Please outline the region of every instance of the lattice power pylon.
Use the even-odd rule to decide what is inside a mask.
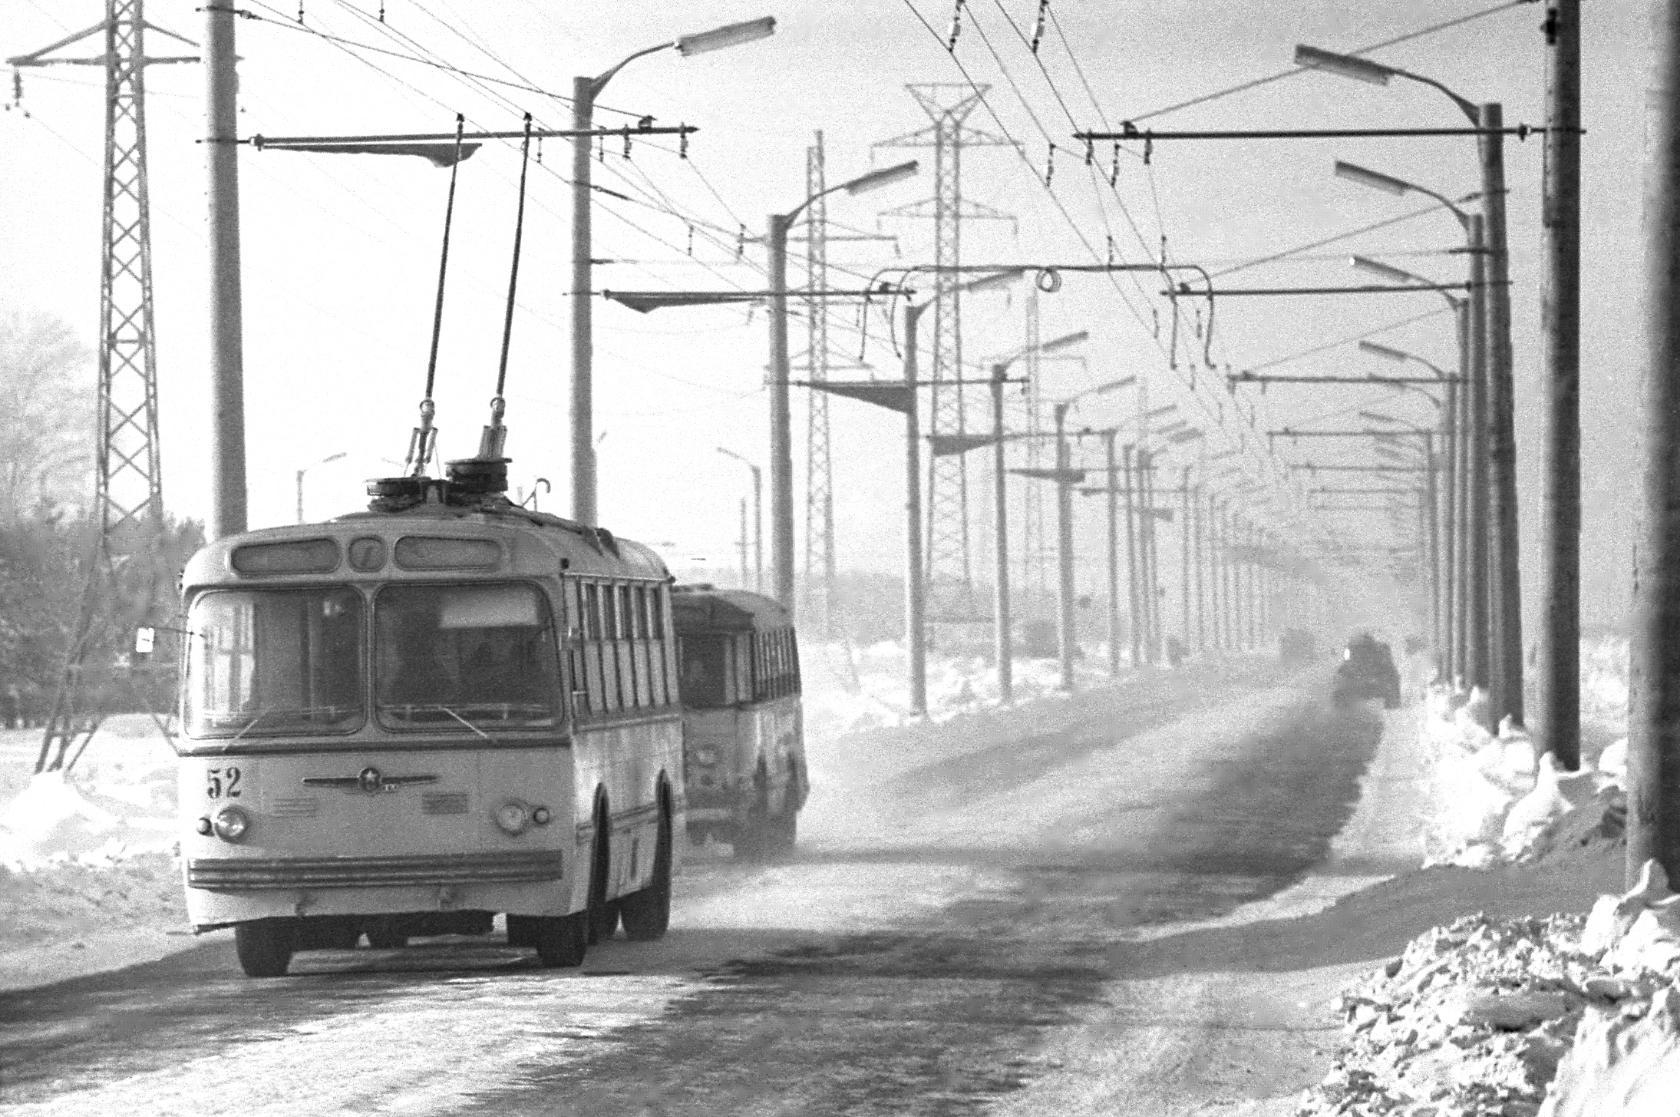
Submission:
[[[159,547],[164,524],[158,434],[157,391],[144,104],[144,69],[149,64],[198,62],[194,56],[146,57],[143,38],[147,29],[195,45],[144,20],[142,0],[107,0],[104,21],[31,54],[8,60],[14,67],[103,64],[106,77],[102,261],[93,522],[98,532],[88,564],[83,592],[35,770],[68,769],[97,727],[113,697],[113,687],[133,681],[116,670],[112,635],[126,633],[172,589],[161,575]],[[104,54],[93,58],[66,58],[55,52],[95,36],[103,38]],[[119,616],[120,602],[126,600],[135,616]]]
[[[828,401],[828,392],[816,389],[806,393],[809,403],[807,444],[808,454],[806,497],[806,616],[815,618],[819,632],[829,631],[836,569]],[[814,293],[828,290],[827,247],[827,208],[823,135],[817,131],[814,144],[807,149],[807,196],[815,199],[806,214],[807,290],[813,293],[805,299],[808,335],[806,368],[811,382],[824,382],[829,378],[830,364],[827,308],[828,300]]]
[[[933,122],[929,127],[877,143],[876,147],[930,147],[934,148],[935,197],[886,211],[885,216],[932,217],[935,223],[935,306],[929,377],[932,381],[931,434],[958,435],[965,433],[966,415],[962,383],[961,277],[952,270],[960,263],[961,221],[976,218],[1012,220],[1006,213],[961,198],[961,151],[968,146],[1010,146],[1008,139],[965,127],[964,122],[989,87],[963,84],[913,84],[906,87]],[[974,599],[968,507],[968,473],[964,454],[934,456],[930,469],[926,558],[930,621],[966,621],[983,619]]]

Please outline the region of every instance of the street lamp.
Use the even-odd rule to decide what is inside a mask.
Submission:
[[[798,215],[819,198],[841,191],[857,195],[896,183],[916,175],[920,164],[913,160],[864,174],[813,194],[786,213],[767,216],[768,284],[770,295],[770,451],[773,596],[791,612],[794,607],[794,540],[793,475],[789,386],[790,374],[787,332],[787,235]]]
[[[1495,536],[1491,562],[1497,565],[1497,576],[1489,578],[1487,597],[1498,605],[1495,624],[1497,639],[1489,638],[1486,656],[1478,663],[1490,685],[1490,719],[1495,726],[1505,716],[1523,722],[1522,663],[1523,651],[1516,504],[1513,365],[1506,216],[1502,107],[1497,101],[1476,105],[1437,80],[1363,58],[1298,44],[1295,54],[1296,64],[1383,86],[1396,76],[1426,85],[1448,97],[1479,131],[1478,146],[1486,254],[1485,322],[1481,323],[1486,339],[1487,453],[1474,456],[1490,461],[1492,515],[1481,518]],[[1577,667],[1570,660],[1557,670],[1572,681]],[[1564,656],[1579,654],[1570,648]]]
[[[1007,535],[1007,498],[1003,391],[1007,369],[1018,359],[1033,354],[1052,354],[1088,340],[1088,331],[1080,330],[1028,347],[992,364],[990,389],[993,421],[994,585],[995,654],[1000,704],[1012,704],[1012,643]],[[1069,685],[1069,677],[1064,675],[1064,685]]]
[[[1460,377],[1466,389],[1459,393],[1449,384],[1449,401],[1454,400],[1448,439],[1452,458],[1450,506],[1459,525],[1451,534],[1455,549],[1450,550],[1456,604],[1453,614],[1451,669],[1469,685],[1486,687],[1490,680],[1492,625],[1490,619],[1490,502],[1488,438],[1488,401],[1483,253],[1473,251],[1471,269],[1472,280],[1469,300],[1447,297],[1458,319]],[[1353,266],[1397,283],[1411,285],[1430,282],[1410,272],[1360,255],[1352,258]],[[1473,250],[1479,246],[1482,218],[1471,214],[1469,240]],[[1364,350],[1391,359],[1397,351],[1362,343]]]
[[[572,368],[571,401],[572,518],[587,526],[597,526],[597,482],[592,430],[592,334],[591,137],[595,99],[613,76],[632,60],[671,48],[686,57],[766,38],[774,32],[775,18],[764,17],[685,36],[632,53],[597,77],[579,76],[573,79],[572,242]]]
[[[753,481],[753,534],[755,563],[754,590],[759,593],[763,593],[762,477],[762,472],[760,467],[744,456],[719,445],[717,452],[740,462],[750,469]]]
[[[1119,391],[1137,382],[1136,376],[1128,376],[1088,388],[1054,404],[1055,471],[1057,504],[1058,554],[1058,645],[1062,689],[1071,691],[1074,686],[1073,664],[1075,641],[1073,606],[1073,564],[1070,454],[1067,443],[1065,425],[1067,413],[1082,400]],[[1134,612],[1133,623],[1135,629],[1136,617]]]
[[[906,550],[904,579],[905,591],[905,617],[910,713],[924,716],[927,710],[925,563],[924,559],[921,491],[920,424],[917,397],[919,386],[917,328],[924,312],[938,303],[938,296],[917,304],[905,299],[903,315],[904,336],[902,366],[906,444],[905,475]],[[1023,270],[1010,268],[987,273],[953,287],[952,293],[966,293],[1000,287],[1020,279]]]
[[[1459,522],[1462,506],[1458,491],[1459,477],[1458,383],[1437,366],[1410,352],[1368,340],[1359,340],[1359,350],[1396,363],[1417,363],[1428,369],[1444,384],[1445,402],[1428,393],[1424,393],[1441,412],[1444,438],[1444,493],[1440,511],[1442,602],[1441,630],[1435,634],[1439,642],[1436,653],[1439,676],[1443,681],[1451,681],[1462,660],[1460,637],[1462,621],[1464,587],[1459,556],[1463,534]]]
[[[318,466],[346,458],[348,452],[340,451],[327,456],[296,470],[296,523],[304,523],[304,478],[307,473]]]

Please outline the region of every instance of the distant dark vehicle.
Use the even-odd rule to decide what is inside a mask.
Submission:
[[[1311,632],[1297,628],[1283,630],[1279,637],[1279,662],[1286,665],[1302,665],[1312,662],[1317,655],[1315,638]]]
[[[1361,700],[1381,698],[1386,709],[1397,709],[1401,703],[1400,679],[1390,646],[1364,632],[1351,639],[1345,648],[1343,661],[1338,667],[1331,695],[1336,706],[1344,707]]]

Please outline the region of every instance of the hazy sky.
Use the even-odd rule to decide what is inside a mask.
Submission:
[[[1029,49],[1038,0],[969,0],[950,53],[951,0],[488,3],[477,0],[304,0],[242,5],[260,19],[239,21],[242,135],[448,131],[458,110],[477,128],[515,129],[524,110],[550,126],[567,127],[572,79],[678,35],[769,13],[779,20],[774,38],[702,57],[663,52],[632,62],[603,92],[597,123],[697,124],[684,160],[671,140],[607,144],[594,181],[626,198],[596,195],[596,288],[762,290],[764,218],[805,198],[806,150],[823,131],[830,184],[911,156],[925,159],[920,179],[829,204],[835,233],[896,233],[898,241],[834,241],[832,286],[933,258],[931,222],[876,216],[932,194],[932,153],[872,147],[930,122],[905,85],[975,82],[988,88],[968,123],[1020,146],[972,147],[961,156],[963,195],[1015,217],[964,226],[965,262],[1104,260],[1142,261],[1160,251],[1216,270],[1423,208],[1331,177],[1340,157],[1458,196],[1479,185],[1471,139],[1158,142],[1148,163],[1100,149],[1090,168],[1073,136],[1289,69],[1296,42],[1352,51],[1495,7],[1492,15],[1376,51],[1372,57],[1441,80],[1472,101],[1502,101],[1507,123],[1544,123],[1542,5],[1425,0],[1267,0],[1246,6],[1193,0],[1055,0],[1036,59]],[[307,475],[307,512],[320,517],[359,506],[362,481],[402,456],[423,387],[447,173],[418,160],[241,150],[251,526],[291,519],[297,469],[345,451]],[[765,314],[736,307],[665,310],[646,317],[598,300],[595,314],[601,521],[616,531],[660,545],[674,565],[730,568],[746,470],[715,447],[766,460]],[[1211,371],[1168,347],[1170,308],[1149,278],[1082,276],[1042,299],[1043,338],[1089,329],[1082,362],[1045,362],[1039,390],[1048,401],[1130,374],[1207,426],[1212,450],[1234,445],[1238,402],[1258,404],[1256,427],[1353,425],[1358,409],[1378,407],[1411,423],[1432,421],[1423,397],[1343,386],[1223,391],[1221,376],[1418,317],[1372,336],[1447,367],[1455,361],[1450,321],[1437,295],[1225,299],[1216,305]],[[1625,614],[1639,478],[1637,388],[1642,363],[1639,214],[1646,5],[1632,0],[1585,4],[1583,388],[1585,617],[1615,623]],[[102,122],[98,69],[27,70],[21,106],[0,116],[0,309],[59,315],[91,342],[97,330]],[[208,512],[203,75],[192,65],[148,70],[151,190],[166,501],[180,514]],[[550,140],[532,174],[507,394],[515,484],[551,481],[545,510],[568,512],[569,150]],[[491,145],[462,166],[437,395],[444,458],[471,454],[494,386],[518,175],[517,144]],[[1154,128],[1427,127],[1463,121],[1439,92],[1403,81],[1383,89],[1306,71],[1147,121]],[[890,413],[840,399],[830,405],[840,565],[896,570],[901,549],[901,427]],[[1539,477],[1539,141],[1507,145],[1525,581],[1536,586]],[[1465,278],[1456,222],[1440,211],[1231,276],[1230,284],[1269,286],[1358,282],[1347,255],[1365,253],[1446,282]],[[25,54],[101,18],[96,0],[0,0],[0,55]],[[977,362],[1023,344],[1022,295],[989,292],[965,302],[965,356]],[[897,376],[898,360],[882,317],[834,310],[833,359],[872,366],[844,376]],[[1291,373],[1392,372],[1347,344],[1290,363]],[[147,19],[197,41],[203,17],[187,2],[152,0]],[[1099,579],[1102,529],[1094,502],[1081,505],[1082,579]],[[1137,397],[1123,392],[1081,403],[1074,423],[1110,424],[1129,415]],[[1325,441],[1276,448],[1285,461],[1371,459]],[[804,394],[795,389],[796,490],[803,494]],[[976,534],[985,535],[985,472],[975,461]]]

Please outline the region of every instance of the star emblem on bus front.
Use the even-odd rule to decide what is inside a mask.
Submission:
[[[354,776],[336,777],[304,777],[302,783],[307,786],[358,789],[369,794],[396,792],[406,785],[436,783],[440,777],[429,774],[386,776],[373,766],[367,766]]]

